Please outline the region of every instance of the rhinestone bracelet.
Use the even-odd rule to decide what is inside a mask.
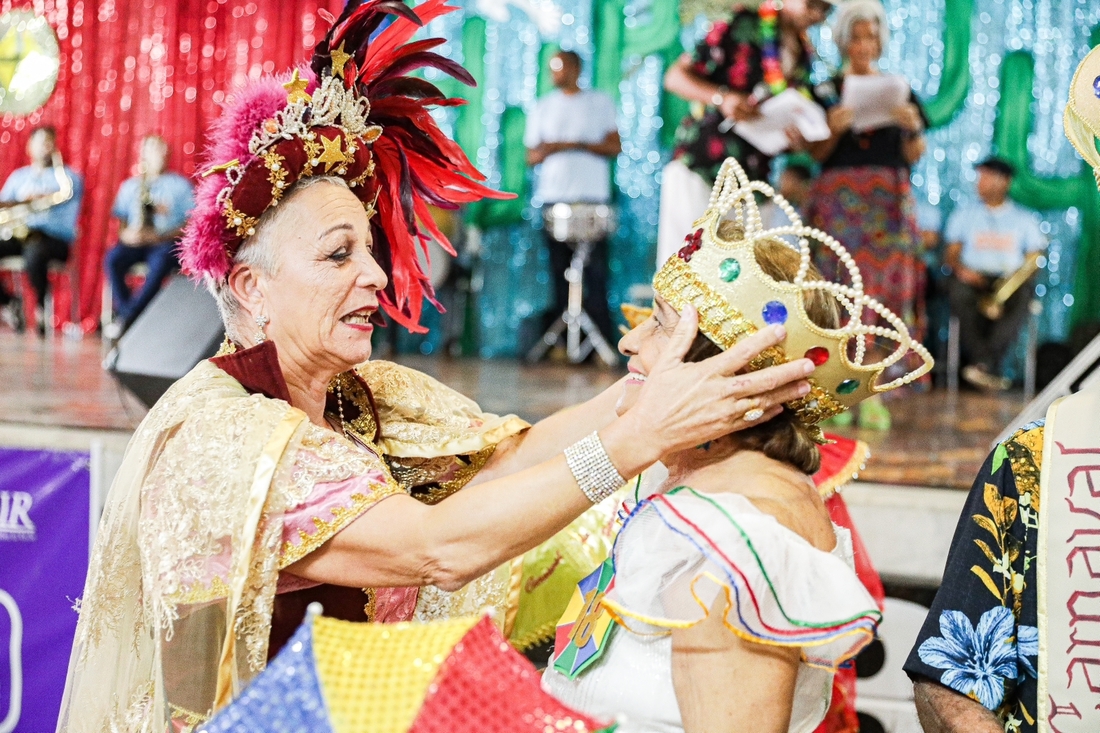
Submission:
[[[594,432],[564,450],[567,463],[577,483],[585,495],[593,504],[597,504],[623,486],[626,482],[610,459],[597,433]]]

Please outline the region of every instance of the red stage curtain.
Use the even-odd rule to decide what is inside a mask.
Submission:
[[[1,0],[0,11],[28,7],[45,16],[60,37],[61,61],[57,88],[45,107],[27,118],[0,116],[0,181],[26,162],[25,143],[30,129],[41,123],[57,127],[59,148],[67,164],[85,176],[85,193],[77,239],[70,260],[70,271],[75,277],[76,317],[85,332],[95,329],[100,307],[104,253],[115,241],[117,227],[109,213],[120,182],[136,172],[139,138],[152,132],[164,136],[171,146],[171,168],[191,177],[208,122],[216,116],[227,95],[250,79],[303,62],[327,27],[316,11],[323,7],[338,16],[344,0],[97,0],[36,0],[32,3]],[[62,316],[69,316],[63,304],[71,301],[61,292],[57,300]]]

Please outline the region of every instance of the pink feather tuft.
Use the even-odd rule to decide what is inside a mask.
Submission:
[[[211,124],[207,138],[210,142],[199,169],[200,173],[214,166],[234,160],[246,166],[253,158],[248,149],[253,132],[286,106],[287,92],[282,85],[292,77],[288,72],[275,77],[266,76],[238,91],[226,105],[221,116]],[[208,276],[220,281],[228,275],[231,262],[223,237],[225,222],[221,206],[217,201],[218,194],[228,184],[225,173],[220,172],[199,180],[195,194],[195,207],[179,247],[181,263],[185,271],[196,277]],[[299,68],[300,77],[308,81],[307,91],[312,92],[317,86],[315,74],[306,65]]]

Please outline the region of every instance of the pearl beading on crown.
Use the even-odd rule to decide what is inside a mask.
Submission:
[[[283,140],[303,139],[312,143],[316,138],[310,128],[325,127],[339,127],[348,138],[365,138],[372,143],[382,132],[381,126],[370,124],[368,120],[371,108],[368,99],[353,88],[347,88],[343,79],[335,75],[325,75],[312,95],[289,94],[286,106],[254,131],[249,143],[249,152],[256,158],[262,158],[269,149]],[[238,160],[224,165],[227,184],[219,193],[216,200],[223,207],[244,175],[245,166]],[[277,171],[280,162],[271,163]],[[278,205],[277,196],[272,205]]]
[[[879,302],[864,293],[862,277],[853,258],[837,240],[825,232],[805,225],[792,205],[768,183],[750,180],[738,162],[732,158],[727,158],[720,170],[712,191],[705,219],[716,214],[719,221],[732,212],[734,221],[744,232],[743,240],[750,245],[761,240],[781,239],[786,235],[797,237],[801,266],[792,284],[800,290],[823,290],[834,296],[847,312],[848,318],[839,329],[825,329],[825,333],[841,342],[844,347],[855,338],[855,354],[851,366],[860,371],[881,371],[899,362],[910,350],[923,360],[920,366],[885,384],[875,385],[874,392],[888,391],[910,383],[929,372],[933,365],[932,357],[922,344],[913,340],[903,321]],[[833,251],[850,274],[852,286],[822,280],[806,280],[811,261],[810,240],[820,243]],[[791,224],[765,230],[756,200],[757,193],[769,198],[784,212]],[[866,363],[866,337],[886,338],[897,343],[896,348],[880,362]],[[865,310],[873,311],[890,324],[892,328],[863,323],[862,318]],[[798,316],[804,322],[811,322],[800,299]]]
[[[306,136],[310,127],[340,127],[349,137],[361,137],[381,128],[369,124],[370,105],[367,98],[358,94],[355,90],[346,88],[343,79],[334,75],[323,76],[320,87],[308,98],[303,96],[290,100],[285,108],[275,116],[274,125],[262,125],[254,133],[249,144],[250,153],[257,157],[277,142]]]

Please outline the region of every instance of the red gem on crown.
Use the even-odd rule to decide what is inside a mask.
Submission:
[[[697,229],[694,233],[690,234],[685,237],[685,246],[680,249],[676,256],[689,263],[694,253],[701,249],[701,238],[703,233],[703,229]]]

